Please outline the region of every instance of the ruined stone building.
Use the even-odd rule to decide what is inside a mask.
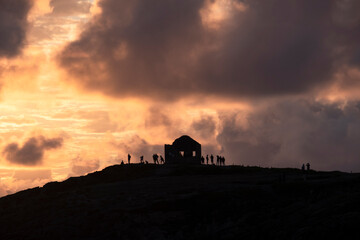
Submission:
[[[186,135],[184,135],[174,141],[172,145],[166,144],[165,145],[165,163],[168,164],[201,164],[201,144],[200,144],[196,141],[190,137]]]

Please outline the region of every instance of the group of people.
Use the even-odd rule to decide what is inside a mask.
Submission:
[[[164,164],[165,162],[165,161],[162,155],[154,154],[153,155],[153,160],[154,164]],[[144,162],[144,156],[142,156],[144,155],[140,156],[140,164],[147,164],[149,163],[146,159]],[[128,156],[128,163],[129,165],[131,161],[131,157],[132,157],[129,153]],[[122,164],[124,164],[123,160],[121,163]]]
[[[165,161],[162,155],[154,154],[152,155],[154,164],[164,164],[165,162]],[[222,166],[220,165],[225,165],[225,157],[223,156],[217,155],[216,158],[216,165]],[[206,155],[206,164],[208,165],[210,159],[210,164],[213,165],[214,165],[214,157],[212,153],[209,158],[209,155]],[[148,164],[148,161],[144,160],[144,156],[140,156],[140,164]],[[201,158],[201,164],[205,164],[205,159],[203,155]],[[132,155],[128,154],[128,164],[130,164],[131,160],[131,156]],[[120,164],[124,164],[123,160]]]
[[[307,165],[303,164],[302,165],[301,169],[304,173],[305,169],[305,165],[306,166],[306,170],[309,171],[310,169],[310,163],[305,164]]]
[[[225,157],[223,156],[217,155],[216,158],[216,165],[222,166],[220,165],[225,165]],[[209,158],[209,155],[206,155],[206,163],[208,166],[209,162],[209,159],[210,159],[210,164],[213,165],[214,165],[214,157],[211,153],[210,158]],[[202,155],[201,160],[201,164],[205,164],[205,159]]]
[[[153,154],[153,160],[154,164],[164,164],[165,162],[164,158],[161,156],[163,155]],[[142,155],[140,158],[140,162],[143,163],[142,161],[143,157]],[[159,159],[160,157],[160,161]]]

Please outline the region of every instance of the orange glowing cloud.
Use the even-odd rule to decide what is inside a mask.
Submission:
[[[219,30],[226,21],[228,21],[234,13],[238,12],[242,12],[246,10],[246,6],[244,3],[232,0],[217,0],[213,1],[211,0],[207,0],[204,6],[200,11],[202,21],[205,26],[212,29]]]

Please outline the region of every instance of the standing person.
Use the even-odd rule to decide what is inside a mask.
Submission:
[[[222,162],[225,167],[225,157],[223,155],[222,160]]]
[[[153,154],[153,158],[154,164],[157,164],[158,162],[158,155],[157,154]]]
[[[165,161],[163,157],[162,156],[161,154],[160,156],[160,160],[161,164],[164,164]]]
[[[215,157],[217,158],[216,161],[216,165],[220,165],[220,156],[218,155]]]
[[[130,164],[131,156],[132,155],[128,154],[128,164]]]
[[[143,157],[144,159],[144,156],[140,156],[140,163],[143,164],[144,162]]]
[[[308,172],[310,169],[310,163],[307,163],[306,166]]]
[[[211,154],[210,158],[212,166],[214,163],[214,156]]]
[[[307,179],[307,174],[305,170],[305,165],[303,162],[301,169],[303,176],[303,180],[306,181]]]
[[[208,165],[209,160],[209,156],[207,154],[206,156],[206,164]]]

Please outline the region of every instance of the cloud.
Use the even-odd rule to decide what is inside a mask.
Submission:
[[[89,112],[83,111],[77,111],[77,116],[81,118],[86,119],[89,121],[84,128],[88,131],[96,133],[113,132],[115,132],[118,128],[118,124],[112,120],[108,112],[104,111],[93,111]]]
[[[360,19],[356,13],[360,11],[360,3],[355,0],[330,0],[325,2],[265,0],[224,1],[188,0],[139,0],[133,1],[103,0],[99,2],[103,14],[95,17],[77,40],[68,45],[59,57],[59,62],[74,78],[81,87],[117,97],[135,96],[140,97],[153,97],[164,100],[174,99],[195,94],[208,94],[220,96],[233,97],[299,94],[330,83],[334,80],[334,76],[348,66],[359,68],[360,38]]]
[[[52,173],[50,169],[40,169],[38,170],[17,170],[15,171],[13,176],[14,180],[29,180],[33,181],[38,180],[45,180],[50,181],[52,178]]]
[[[132,155],[132,162],[139,162],[139,158],[140,156],[144,156],[144,160],[151,161],[152,161],[152,155],[155,153],[162,153],[164,150],[164,145],[152,144],[147,141],[139,136],[138,135],[135,135],[128,137],[125,139],[116,141],[115,139],[110,140],[109,144],[110,144],[122,153],[127,154],[129,154],[128,153]],[[124,159],[124,161],[127,160],[128,159]]]
[[[92,3],[88,0],[51,0],[50,3],[50,7],[54,8],[52,9],[52,15],[59,16],[68,16],[80,14],[86,14],[90,12],[91,4]]]
[[[20,147],[18,143],[11,143],[5,146],[3,150],[3,154],[8,161],[12,163],[17,164],[31,166],[38,165],[42,163],[43,157],[46,150],[50,150],[55,149],[62,147],[63,142],[63,138],[46,138],[42,136],[37,137],[32,137],[26,140],[22,146]]]
[[[74,176],[78,176],[82,175],[98,170],[100,166],[100,161],[97,159],[90,160],[86,160],[83,158],[79,156],[72,160],[71,167],[71,173],[70,175]]]
[[[10,0],[12,1],[4,0],[0,0],[0,57],[13,57],[19,54],[20,50],[24,45],[26,37],[26,31],[28,23],[27,20],[27,16],[32,5],[32,0]]]
[[[32,119],[26,118],[23,116],[4,116],[0,117],[0,122],[3,124],[8,124],[25,125],[32,125],[36,123],[36,120]]]
[[[0,197],[20,191],[28,188],[32,188],[37,186],[41,186],[48,182],[52,180],[52,171],[49,169],[32,169],[22,170],[6,169],[8,170],[1,169],[0,172],[1,177],[0,182]]]
[[[331,170],[360,171],[359,159],[360,151],[357,145],[360,140],[360,105],[358,101],[330,103],[306,99],[299,100],[279,101],[267,104],[261,108],[249,113],[238,111],[220,115],[221,127],[217,140],[230,160],[238,164],[289,167],[300,167],[302,163],[310,162],[314,169]]]
[[[211,138],[215,135],[216,131],[216,122],[213,116],[202,115],[201,118],[192,122],[192,127],[196,133],[197,134],[203,139],[207,139]]]
[[[173,126],[173,120],[169,117],[172,115],[170,115],[168,110],[163,108],[163,106],[152,106],[148,109],[147,114],[145,120],[145,127],[149,128],[156,127],[168,127],[168,128]]]

